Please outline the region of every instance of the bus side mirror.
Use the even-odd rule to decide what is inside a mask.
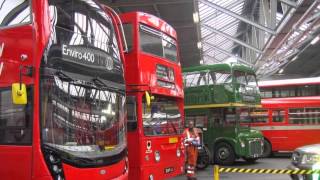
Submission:
[[[147,106],[150,107],[152,99],[153,100],[154,100],[154,96],[150,96],[150,95],[146,90],[145,93],[145,97]]]
[[[13,104],[19,105],[23,105],[27,104],[27,94],[26,85],[22,83],[13,83],[12,86],[12,98]]]

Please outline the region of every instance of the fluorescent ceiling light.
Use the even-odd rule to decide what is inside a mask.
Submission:
[[[199,42],[197,42],[197,46],[199,50],[200,49],[202,48],[202,44],[199,40]]]
[[[193,15],[193,19],[194,23],[199,23],[199,19],[200,21],[199,17],[199,13],[198,12],[194,12]]]
[[[278,73],[281,74],[282,74],[284,70],[285,69],[281,68]]]
[[[294,57],[291,61],[295,61],[298,57],[298,55]]]
[[[320,39],[319,35],[318,37],[317,35],[311,42],[310,44],[313,45],[317,43]]]

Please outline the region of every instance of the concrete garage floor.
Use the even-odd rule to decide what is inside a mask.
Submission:
[[[288,165],[289,165],[291,160],[289,155],[277,155],[277,156],[270,158],[266,158],[258,160],[255,164],[249,164],[242,160],[238,160],[235,164],[235,165],[229,167],[246,168],[261,168],[266,169],[270,168],[275,169],[286,169]],[[289,175],[271,174],[251,174],[229,173],[222,173],[224,174],[220,174],[220,180],[290,180],[290,179]],[[213,166],[209,166],[206,170],[200,171],[197,172],[197,176],[198,180],[213,180]],[[185,180],[186,178],[185,176],[181,176],[171,179],[172,180]]]

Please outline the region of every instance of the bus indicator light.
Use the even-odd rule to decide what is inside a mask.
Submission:
[[[169,138],[169,143],[172,144],[173,143],[177,143],[178,142],[178,138],[176,137],[172,137],[174,138]]]

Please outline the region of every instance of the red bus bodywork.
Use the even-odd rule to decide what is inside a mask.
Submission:
[[[265,98],[261,100],[263,113],[267,119],[263,122],[254,122],[249,124],[259,130],[261,130],[265,138],[271,146],[273,152],[290,152],[298,147],[311,144],[320,143],[320,111],[320,96],[301,96],[299,97],[289,97],[269,98]],[[307,78],[305,79],[277,80],[271,81],[259,82],[259,89],[264,90],[270,89],[276,90],[288,88],[305,87],[312,86],[310,85],[316,86],[320,84],[320,78]],[[276,120],[275,117],[279,115],[280,111],[282,120]]]
[[[143,107],[142,103],[145,97],[144,96],[146,91],[155,96],[159,96],[169,98],[177,102],[179,110],[181,114],[181,119],[178,123],[182,124],[183,114],[183,86],[180,62],[172,62],[167,59],[146,53],[141,50],[139,44],[140,40],[139,35],[139,24],[142,24],[164,33],[177,41],[177,36],[175,30],[168,24],[155,16],[140,12],[133,12],[120,15],[123,25],[130,24],[132,25],[131,35],[133,44],[130,51],[125,54],[125,68],[126,72],[125,76],[126,80],[127,96],[132,96],[136,98],[137,114],[137,125],[136,129],[128,132],[128,153],[130,170],[129,173],[129,179],[148,179],[153,177],[155,179],[163,179],[172,177],[183,173],[184,163],[184,156],[182,153],[183,146],[181,141],[182,137],[181,133],[173,135],[165,135],[159,136],[155,135],[151,136],[145,135],[143,124],[142,115]],[[174,81],[170,82],[174,85],[174,88],[161,87],[158,84],[159,77],[157,77],[157,65],[170,68],[174,71]],[[155,151],[160,152],[161,158],[159,162],[156,162],[154,156]],[[177,157],[177,151],[181,151],[180,157]]]
[[[33,85],[33,93],[32,134],[32,140],[31,144],[21,145],[7,144],[0,144],[0,160],[2,164],[0,170],[0,179],[9,180],[27,180],[31,179],[40,180],[50,180],[54,179],[49,170],[43,154],[41,142],[40,112],[39,71],[40,66],[44,52],[50,37],[50,25],[48,0],[30,0],[31,12],[31,22],[22,25],[9,27],[9,28],[0,29],[0,42],[2,45],[0,56],[0,89],[11,89],[11,84],[20,80],[19,75],[19,70],[20,66],[28,66],[33,67],[34,71],[31,77],[27,76],[22,76],[22,83],[29,85]],[[64,174],[64,178],[69,180],[92,179],[128,179],[127,161],[124,157],[123,159],[110,165],[87,168],[83,167],[79,168],[66,163],[62,163]],[[119,43],[119,47],[122,47],[118,27],[114,27],[118,35],[116,38]],[[114,24],[116,24],[114,14],[110,14]],[[120,49],[120,56],[123,57],[123,51]]]

